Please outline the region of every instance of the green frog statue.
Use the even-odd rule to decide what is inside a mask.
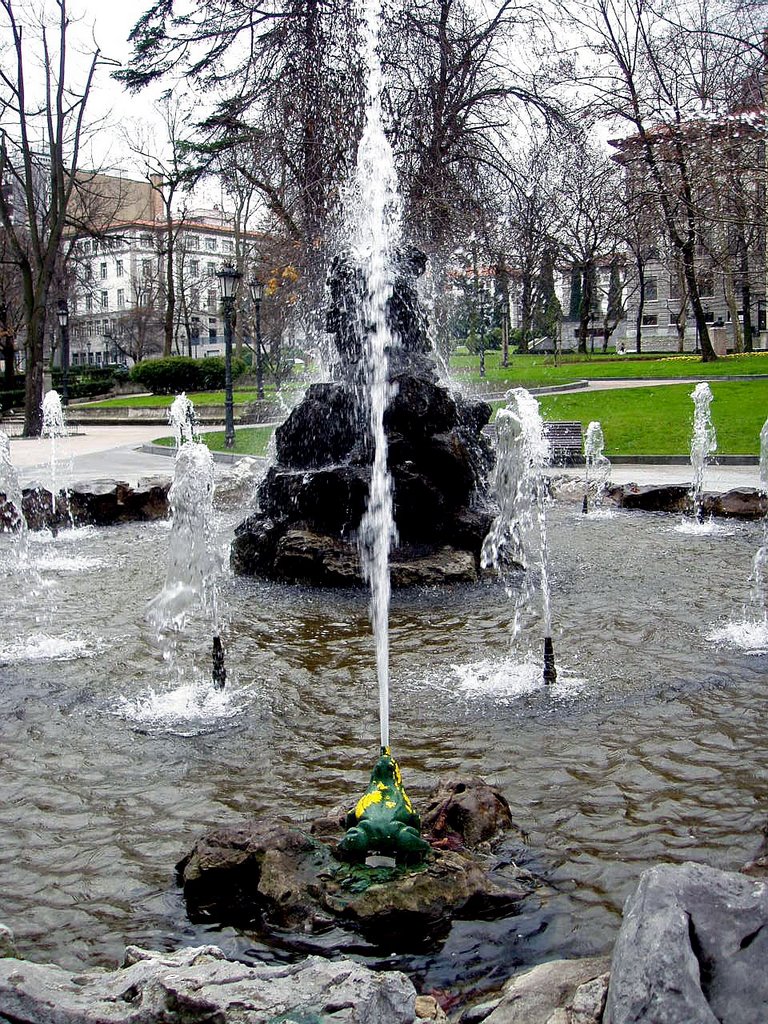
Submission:
[[[351,861],[362,861],[370,854],[378,854],[395,858],[399,862],[414,863],[423,859],[431,846],[419,835],[420,819],[403,787],[400,770],[388,747],[382,747],[380,756],[373,769],[368,789],[345,819],[346,834],[337,847],[338,856]]]

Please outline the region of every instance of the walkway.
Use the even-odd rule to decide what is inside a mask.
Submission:
[[[84,426],[80,432],[57,442],[57,480],[60,485],[96,480],[118,480],[133,484],[150,477],[172,478],[173,472],[172,449],[157,453],[141,449],[158,435],[158,426]],[[50,482],[51,443],[49,439],[10,438],[11,459],[23,487],[35,482],[45,486]],[[691,483],[691,472],[688,463],[675,465],[621,463],[613,465],[610,479],[615,483],[662,484]],[[738,487],[759,487],[759,465],[709,466],[705,479],[705,489],[723,491]],[[552,467],[552,476],[564,476],[578,480],[584,478],[584,467]],[[226,472],[226,463],[217,462],[217,473]]]

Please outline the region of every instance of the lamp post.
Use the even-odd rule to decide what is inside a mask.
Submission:
[[[234,310],[234,302],[238,283],[243,275],[230,263],[225,263],[217,274],[220,286],[220,292],[224,315],[225,341],[225,446],[229,448],[233,447],[235,441],[231,363],[232,351],[232,330]]]
[[[197,358],[198,354],[198,349],[200,334],[200,318],[194,315],[191,319],[191,339],[194,346],[194,358]]]
[[[67,406],[69,398],[68,391],[69,349],[68,305],[66,299],[59,299],[57,303],[57,316],[61,331],[61,347],[62,390],[61,401],[63,406]]]
[[[255,274],[249,283],[249,285],[254,311],[256,350],[256,367],[257,395],[258,399],[264,399],[263,362],[260,309],[264,291],[264,286],[261,280]]]

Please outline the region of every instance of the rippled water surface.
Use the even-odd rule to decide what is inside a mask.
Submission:
[[[645,867],[660,860],[701,860],[721,868],[737,868],[753,854],[766,813],[767,659],[762,647],[741,651],[725,626],[744,620],[752,558],[761,535],[758,524],[729,524],[728,533],[683,534],[677,518],[645,514],[583,517],[575,505],[561,504],[549,515],[557,684],[547,692],[537,678],[542,626],[534,610],[515,650],[509,644],[510,601],[495,581],[460,590],[394,594],[391,616],[391,736],[408,790],[418,805],[443,773],[474,772],[501,786],[530,841],[523,857],[549,884],[519,915],[498,923],[456,923],[443,949],[399,961],[425,988],[470,985],[485,975],[506,976],[516,964],[610,949],[624,902]],[[22,955],[72,966],[116,963],[128,941],[156,949],[212,939],[234,954],[270,955],[251,938],[189,925],[172,867],[204,829],[252,815],[288,811],[297,818],[357,799],[378,749],[378,706],[366,594],[301,591],[227,576],[221,586],[229,680],[224,696],[212,693],[207,679],[210,639],[196,622],[176,648],[177,664],[165,660],[145,620],[146,603],[163,585],[169,528],[161,524],[30,538],[28,566],[22,566],[7,537],[0,538],[5,586],[0,596],[5,630],[0,646],[0,920],[15,929]]]

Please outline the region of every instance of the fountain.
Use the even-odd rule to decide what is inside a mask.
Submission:
[[[750,580],[750,595],[749,606],[745,608],[741,618],[727,623],[711,631],[707,637],[714,642],[726,644],[753,654],[761,654],[768,653],[768,609],[766,605],[766,572],[768,568],[768,510],[762,518],[762,536],[752,561]],[[762,497],[768,497],[768,420],[765,421],[760,434],[760,450],[759,473]]]
[[[519,634],[521,611],[530,605],[538,577],[544,633],[543,678],[546,683],[553,683],[557,676],[551,632],[551,606],[548,570],[546,518],[547,492],[545,470],[550,460],[550,445],[545,435],[538,403],[524,388],[518,388],[507,393],[507,406],[497,413],[497,459],[492,480],[492,489],[500,510],[483,544],[482,561],[483,567],[494,567],[503,579],[508,593],[515,601],[511,634],[513,640]]]
[[[175,666],[175,638],[184,630],[191,613],[200,608],[208,622],[212,636],[212,681],[215,689],[223,690],[226,680],[226,670],[219,623],[217,573],[220,567],[220,558],[215,548],[213,524],[214,466],[211,450],[197,440],[193,403],[182,393],[173,400],[169,413],[177,444],[173,481],[169,493],[172,520],[165,582],[161,591],[149,602],[148,617],[164,647],[164,657]]]
[[[603,500],[609,481],[611,469],[610,461],[604,454],[604,438],[600,421],[591,421],[587,428],[584,446],[585,462],[585,491],[582,508],[583,513],[601,513],[603,505]]]
[[[26,557],[27,545],[27,524],[23,512],[23,496],[17,473],[11,461],[9,437],[0,430],[0,494],[5,495],[5,503],[0,508],[0,523],[3,531],[7,531],[18,538],[16,554],[19,561],[24,561]]]
[[[691,394],[694,405],[694,413],[690,455],[693,477],[690,492],[691,513],[695,521],[701,525],[703,519],[703,495],[704,477],[708,459],[717,449],[716,433],[711,417],[712,394],[708,382],[699,382]]]

